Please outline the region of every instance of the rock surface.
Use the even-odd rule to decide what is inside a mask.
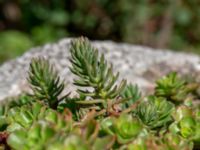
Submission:
[[[159,77],[171,71],[177,71],[183,74],[198,72],[200,72],[200,57],[196,55],[192,54],[174,52],[167,50],[157,50],[146,47],[130,45],[130,44],[119,43],[115,43],[110,41],[93,41],[92,43],[95,47],[99,48],[100,52],[104,53],[109,62],[113,63],[114,70],[120,72],[121,78],[126,78],[129,82],[136,83],[145,90],[152,89],[154,85],[153,82]],[[42,56],[49,59],[56,67],[60,74],[65,80],[68,85],[66,89],[67,91],[71,91],[75,88],[72,84],[72,78],[74,78],[74,74],[73,76],[67,67],[70,66],[69,59],[69,53],[70,43],[71,39],[68,38],[52,44],[47,44],[41,47],[37,47],[30,50],[20,57],[14,60],[9,61],[0,66],[0,100],[1,100],[9,96],[14,96],[19,94],[23,91],[27,91],[29,88],[26,81],[28,67],[32,57]]]

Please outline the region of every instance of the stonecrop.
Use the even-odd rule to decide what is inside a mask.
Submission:
[[[197,91],[199,87],[198,83],[185,82],[187,81],[173,72],[163,77],[157,81],[153,95],[143,95],[137,85],[128,84],[125,79],[118,81],[119,73],[114,73],[112,66],[98,50],[92,46],[87,38],[81,37],[72,41],[70,51],[71,56],[69,61],[71,62],[70,70],[75,75],[74,84],[77,88],[75,95],[71,96],[70,92],[64,94],[65,82],[61,80],[56,70],[49,60],[42,58],[33,58],[30,64],[27,81],[32,89],[32,93],[24,93],[17,97],[5,99],[0,106],[0,150],[185,150],[200,149],[200,108]]]

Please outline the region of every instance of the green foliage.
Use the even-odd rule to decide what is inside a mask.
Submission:
[[[28,94],[24,93],[16,97],[12,97],[5,100],[10,102],[6,105],[5,104],[2,106],[5,106],[9,108],[12,108],[17,106],[20,107],[24,105],[30,104],[36,101],[35,100],[30,94]]]
[[[42,58],[38,58],[40,59],[33,59],[30,65],[28,82],[29,81],[31,83],[35,98],[43,101],[49,105],[52,108],[56,109],[59,103],[62,99],[63,98],[59,99],[58,96],[60,95],[64,88],[64,84],[62,81],[60,84],[60,78],[57,73],[53,68],[48,61]]]
[[[103,132],[105,132],[112,135],[116,135],[119,143],[127,143],[131,141],[139,135],[139,134],[142,130],[142,126],[138,119],[126,114],[122,114],[119,118],[113,117],[107,118],[102,121],[101,124]]]
[[[49,42],[55,41],[66,36],[79,36],[80,34],[85,35],[93,39],[112,39],[118,41],[127,42],[155,47],[168,48],[178,50],[193,51],[199,54],[200,30],[198,26],[200,22],[199,11],[199,2],[196,0],[180,0],[180,3],[168,0],[169,1],[150,1],[144,0],[140,1],[136,0],[117,0],[113,1],[107,0],[68,0],[64,1],[48,0],[37,1],[25,0],[19,0],[16,4],[13,0],[8,2],[1,0],[0,3],[0,8],[1,24],[0,29],[3,34],[0,34],[2,52],[0,48],[0,63],[22,53],[30,47],[34,45],[42,44]],[[9,35],[4,41],[5,34]],[[17,30],[18,33],[11,31],[10,30]]]
[[[179,136],[169,133],[168,133],[163,136],[164,137],[159,137],[159,138],[155,136],[151,135],[145,138],[141,138],[136,140],[128,145],[127,149],[130,150],[146,150],[150,149],[169,150],[175,150],[179,149],[188,150],[192,150],[193,144],[190,142],[184,139]]]
[[[33,46],[33,43],[29,37],[24,33],[22,33],[18,31],[5,31],[0,33],[0,63],[1,63],[6,60],[20,55],[25,52],[25,51]]]
[[[71,45],[72,45],[70,50],[71,54],[71,58],[70,60],[72,64],[72,66],[70,69],[73,73],[79,77],[79,79],[75,80],[74,79],[74,84],[78,86],[85,87],[89,87],[93,88],[93,91],[83,90],[79,89],[78,92],[86,96],[90,96],[93,98],[111,99],[114,98],[120,94],[123,90],[126,84],[125,80],[121,81],[120,85],[119,86],[115,85],[119,75],[119,73],[115,74],[113,72],[112,66],[109,66],[106,60],[105,59],[103,54],[99,55],[97,49],[93,48],[87,39],[81,38],[80,39],[73,41]]]
[[[160,127],[166,127],[171,121],[172,123],[172,112],[174,109],[174,105],[166,100],[165,98],[159,97],[148,97],[148,99],[141,102],[136,109],[136,114],[140,119],[143,123],[151,129],[156,129]]]
[[[174,72],[175,73],[171,73],[165,77],[164,77],[161,79],[157,81],[156,94],[156,95],[161,96],[165,96],[173,99],[173,96],[178,93],[176,92],[181,90],[184,86],[185,82],[179,78],[178,78],[176,73]]]
[[[47,122],[56,123],[55,128],[61,128],[66,131],[70,129],[70,126],[67,126],[65,123],[65,115],[61,116],[55,111],[42,105],[41,103],[37,102],[34,103],[30,105],[26,105],[19,107],[17,106],[10,109],[9,110],[6,115],[6,120],[7,126],[6,130],[9,132],[12,132],[16,130],[22,129],[26,129],[30,128],[35,121],[44,120]],[[69,119],[69,123],[71,122]]]
[[[188,139],[190,138],[196,141],[198,141],[200,140],[199,127],[200,124],[198,116],[196,116],[196,113],[200,110],[198,109],[192,111],[190,107],[186,106],[182,106],[182,107],[177,108],[177,110],[173,116],[175,121],[173,122],[175,123],[171,124],[169,130],[170,128],[171,132],[180,134],[183,137]]]
[[[84,122],[79,125],[72,125],[74,126],[73,131],[71,127],[70,130],[63,130],[67,126],[71,126],[71,119],[69,115],[65,120],[62,120],[66,122],[62,126],[56,127],[58,126],[58,122],[53,121],[49,122],[44,121],[46,120],[41,120],[38,122],[34,124],[27,130],[19,129],[21,130],[16,130],[10,134],[10,135],[7,141],[9,145],[13,148],[17,150],[22,148],[22,146],[24,150],[34,149],[43,150],[43,149],[47,150],[51,150],[58,149],[58,150],[65,149],[79,149],[86,150],[91,149],[98,150],[111,147],[113,142],[113,136],[97,137],[99,128],[98,129],[98,125],[96,121],[92,120],[88,122]],[[51,113],[51,118],[54,118]],[[54,119],[52,120],[56,120],[58,119]]]
[[[28,150],[32,149],[39,150],[45,149],[44,148],[43,144],[47,142],[49,138],[56,134],[56,131],[47,124],[43,123],[37,123],[28,130],[28,132],[25,130],[18,130],[14,132],[9,136],[8,141],[7,141],[10,146],[17,150],[21,149],[23,147],[24,150]]]
[[[195,94],[192,90],[196,89],[196,84],[188,82],[184,82],[173,73],[158,80],[154,95],[141,97],[141,93],[136,85],[125,85],[123,80],[124,88],[119,89],[121,86],[116,83],[118,75],[113,74],[112,69],[104,58],[103,54],[99,56],[97,49],[93,48],[87,39],[83,38],[79,38],[72,42],[71,53],[71,59],[72,64],[71,71],[78,76],[78,80],[74,80],[74,84],[79,87],[78,94],[71,96],[67,95],[60,98],[60,95],[64,88],[64,83],[60,79],[57,73],[47,60],[40,58],[34,59],[31,61],[28,80],[33,90],[33,95],[26,93],[20,96],[6,99],[0,106],[0,149],[21,150],[102,150],[145,150],[149,149],[170,150],[186,150],[199,149],[200,141],[200,106],[196,99]],[[181,97],[181,101],[177,104],[176,94],[182,93],[185,92]],[[83,87],[89,87],[94,89],[90,91],[79,90]],[[187,104],[189,99],[190,105]],[[101,93],[104,91],[105,95]]]
[[[63,29],[58,29],[56,30],[53,26],[46,24],[43,25],[34,27],[33,29],[32,27],[31,33],[32,41],[36,44],[34,45],[38,45],[43,44],[49,42],[53,42],[67,35],[66,31]]]
[[[184,101],[187,97],[188,93],[195,90],[198,86],[199,85],[194,85],[190,84],[186,85],[186,81],[185,81],[179,77],[176,76],[178,75],[174,72],[173,72],[164,77],[160,79],[156,82],[157,84],[155,91],[155,94],[158,96],[166,97],[167,99],[172,101],[179,102]]]
[[[127,85],[121,95],[122,97],[123,98],[128,100],[122,104],[122,108],[124,109],[129,107],[133,105],[137,101],[141,98],[141,94],[139,90],[137,85],[136,85],[131,84]]]

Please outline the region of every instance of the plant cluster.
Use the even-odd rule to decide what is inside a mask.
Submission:
[[[28,81],[34,93],[30,94],[26,93],[18,97],[7,99],[0,107],[0,149],[5,150],[102,150],[153,150],[157,149],[162,150],[187,150],[198,149],[200,144],[200,106],[197,102],[195,92],[199,87],[197,83],[190,83],[185,81],[175,73],[171,73],[157,81],[155,91],[152,95],[143,96],[136,85],[127,84],[126,80],[118,81],[119,73],[114,73],[111,65],[105,60],[104,55],[99,53],[97,49],[93,47],[86,38],[81,37],[72,41],[70,50],[71,54],[70,60],[71,64],[70,70],[75,75],[74,84],[78,87],[76,92],[77,94],[73,96],[69,93],[63,95],[63,91],[66,85],[60,78],[53,66],[49,61],[43,58],[34,58],[31,62],[28,74]]]

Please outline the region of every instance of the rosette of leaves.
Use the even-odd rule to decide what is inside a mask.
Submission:
[[[149,134],[145,136],[139,136],[127,144],[122,146],[122,148],[120,149],[125,150],[146,150],[151,149],[151,150],[155,149],[159,149],[160,150],[163,146],[161,141],[162,140],[158,138],[160,137],[150,134]]]
[[[191,107],[190,107],[183,105],[179,105],[181,106],[177,106],[175,111],[173,113],[173,117],[175,121],[176,122],[180,121],[183,117],[193,117],[194,116],[194,112],[197,110],[195,110]]]
[[[16,150],[22,150],[20,149],[27,150],[43,150],[45,149],[45,145],[52,137],[56,136],[56,130],[51,126],[45,122],[35,123],[30,129],[27,130],[21,129],[15,131],[10,134],[7,140],[8,145],[12,148]],[[56,139],[59,140],[59,139],[60,138]]]
[[[183,105],[176,107],[176,109],[173,114],[174,121],[169,127],[170,132],[174,133],[175,134],[179,134],[186,138],[186,137],[188,138],[192,136],[194,131],[196,122],[194,116],[193,117],[193,112],[191,108],[187,106]]]
[[[98,137],[98,132],[99,130],[97,121],[91,120],[86,123],[82,122],[81,125],[75,125],[73,131],[69,132],[63,132],[62,128],[58,128],[57,129],[56,124],[50,124],[44,120],[40,120],[42,121],[37,122],[31,126],[31,128],[27,130],[22,129],[12,132],[9,136],[7,142],[10,147],[17,150],[19,149],[28,150],[61,150],[65,149],[70,150],[78,149],[83,150],[89,150],[87,149],[95,150],[110,149],[114,143],[115,137],[111,136]]]
[[[7,119],[8,126],[6,130],[10,132],[23,128],[29,128],[32,124],[34,121],[34,120],[38,119],[39,113],[46,109],[47,108],[43,108],[43,110],[42,109],[43,106],[39,103],[34,103],[31,105],[26,105],[19,107],[14,107],[10,109],[9,110],[6,116],[6,121]]]
[[[85,140],[79,135],[77,134],[71,133],[64,138],[61,139],[63,140],[59,140],[58,141],[59,137],[54,137],[49,143],[48,141],[48,146],[46,143],[46,147],[45,150],[79,150],[107,150],[111,148],[113,144],[113,137],[109,136],[98,138],[93,139],[96,141],[93,144],[89,143]]]
[[[52,138],[54,139],[50,141],[52,142],[47,145],[45,150],[66,150],[64,149],[69,150],[87,150],[91,149],[87,142],[80,137],[79,135],[75,134],[71,134],[69,135],[62,140],[57,140],[56,138]]]
[[[59,114],[55,111],[50,109],[46,109],[45,111],[37,111],[37,113],[35,113],[37,117],[37,119],[36,120],[33,116],[30,120],[28,117],[29,121],[28,122],[29,127],[25,127],[23,126],[28,124],[23,120],[27,120],[27,117],[28,116],[22,116],[21,120],[17,119],[18,122],[22,127],[16,129],[11,131],[7,141],[8,145],[12,148],[18,150],[18,149],[29,150],[33,149],[34,150],[42,150],[47,148],[50,143],[55,142],[55,144],[63,141],[72,129],[72,124],[71,115],[66,112],[64,113],[67,115],[63,115]],[[44,108],[43,106],[42,109]],[[35,120],[32,119],[34,118]],[[52,139],[55,138],[54,140]]]
[[[102,133],[103,134],[104,132],[112,135],[116,135],[118,143],[123,144],[124,144],[131,141],[135,138],[142,132],[142,128],[143,128],[141,124],[138,119],[131,116],[131,115],[126,114],[122,114],[118,117],[120,118],[112,117],[105,118],[101,123]]]
[[[147,150],[147,147],[145,138],[141,137],[134,140],[134,141],[124,147],[122,150]]]
[[[171,133],[178,135],[185,139],[186,141],[191,142],[193,143],[194,147],[194,149],[199,149],[200,147],[200,122],[196,120],[191,116],[192,117],[186,116],[188,117],[183,117],[181,120],[170,125],[169,129]]]
[[[163,138],[163,143],[169,148],[167,149],[174,150],[180,149],[183,150],[192,150],[193,148],[193,142],[189,140],[182,138],[180,135],[171,133],[165,133],[167,134],[163,135],[162,140]]]
[[[0,131],[2,131],[6,129],[9,124],[8,118],[8,114],[12,108],[18,107],[18,108],[24,105],[26,105],[30,104],[34,102],[34,99],[30,96],[26,94],[23,94],[17,97],[7,98],[9,99],[3,100],[7,102],[2,102],[0,106]]]
[[[149,134],[148,136],[144,137],[139,137],[134,140],[126,146],[125,146],[124,150],[128,149],[129,150],[148,150],[148,149],[152,150],[156,149],[157,150],[192,150],[193,148],[193,144],[192,142],[182,138],[181,136],[175,134],[167,133],[166,134],[157,136]]]
[[[195,135],[196,123],[195,119],[192,117],[184,117],[179,121],[178,126],[180,129],[180,134],[185,138],[189,138]]]
[[[50,123],[51,124],[53,124],[55,129],[67,133],[71,131],[73,127],[73,122],[75,121],[73,121],[71,112],[68,110],[66,108],[62,114],[57,112],[56,111],[51,109],[47,109],[44,114],[39,114],[39,118],[40,120],[44,120]]]
[[[57,107],[60,101],[62,101],[68,94],[65,96],[61,98],[59,98],[59,96],[63,90],[64,88],[64,83],[60,81],[60,76],[59,78],[58,74],[53,67],[49,62],[49,61],[43,58],[36,58],[32,59],[29,69],[29,75],[28,80],[31,85],[32,89],[33,90],[35,99],[43,101],[50,107],[54,109],[57,109]]]
[[[169,131],[174,134],[179,135],[185,139],[189,141],[193,141],[194,143],[194,147],[196,148],[200,148],[200,121],[197,119],[195,117],[191,110],[185,107],[181,108],[178,108],[178,109],[175,116],[175,122],[172,123],[169,127]]]
[[[149,128],[151,129],[155,129],[155,130],[159,128],[166,127],[169,123],[173,121],[172,117],[172,113],[174,109],[174,105],[170,102],[165,99],[166,98],[160,97],[150,96],[146,99],[148,100],[143,100],[137,107],[135,111],[136,116]]]
[[[164,97],[171,101],[176,102],[183,102],[187,97],[187,96],[190,92],[195,90],[198,86],[197,84],[186,84],[185,80],[184,80],[177,76],[177,73],[173,72],[169,74],[160,79],[156,82],[155,95]]]
[[[78,89],[78,93],[82,94],[83,95],[91,97],[94,99],[112,99],[117,97],[123,90],[126,84],[126,80],[122,80],[120,84],[116,86],[116,82],[118,78],[119,74],[120,73],[114,74],[113,71],[112,65],[109,65],[105,59],[103,54],[100,55],[97,49],[96,49],[89,43],[88,39],[82,37],[73,41],[72,41],[70,50],[71,54],[71,56],[70,60],[72,65],[70,69],[72,73],[73,73],[79,78],[75,80],[74,79],[74,84],[81,87],[88,87],[92,90],[88,90]]]
[[[165,150],[167,149],[165,145],[161,143],[158,139],[158,137],[154,136],[150,135],[152,136],[149,136],[145,138],[138,138],[134,140],[134,141],[130,143],[126,146],[123,147],[125,148],[121,150],[148,150],[148,149],[152,150],[154,149]]]
[[[139,90],[137,85],[129,84],[130,85],[126,85],[126,86],[123,92],[122,91],[121,97],[126,100],[126,101],[121,104],[122,105],[122,109],[124,109],[128,108],[134,104],[135,104],[135,102],[139,100],[141,97],[141,92]]]
[[[45,121],[55,125],[55,127],[60,128],[61,128],[66,131],[72,130],[71,129],[72,119],[69,117],[67,117],[67,114],[65,115],[60,114],[52,109],[48,108],[37,102],[36,102],[31,105],[26,105],[19,107],[15,107],[10,109],[7,114],[6,119],[8,125],[6,130],[9,132],[12,132],[19,129],[28,129],[34,122],[38,122],[40,120],[45,120]]]
[[[80,124],[74,125],[73,131],[72,132],[82,138],[83,141],[88,141],[86,142],[90,147],[90,149],[94,150],[111,149],[115,141],[115,136],[111,135],[106,135],[100,136],[100,126],[99,122],[93,119],[93,115],[92,113],[88,113],[85,117],[85,121],[84,119]]]

